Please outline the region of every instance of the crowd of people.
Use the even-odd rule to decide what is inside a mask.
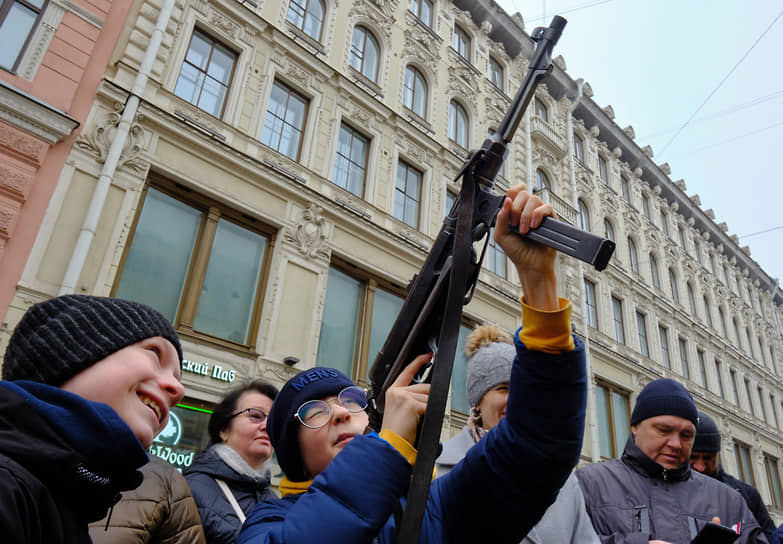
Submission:
[[[386,392],[383,420],[378,432],[368,429],[367,393],[338,370],[318,366],[301,372],[278,388],[257,380],[230,391],[216,407],[208,424],[210,443],[183,475],[163,460],[148,458],[148,448],[185,392],[181,382],[182,348],[175,332],[164,316],[148,306],[120,299],[66,294],[31,306],[14,330],[4,357],[0,401],[0,539],[15,543],[224,543],[397,542],[398,520],[416,459],[416,432],[427,403],[430,385],[412,380],[433,354],[416,355]],[[517,269],[524,296],[520,302],[523,326],[512,335],[494,326],[480,326],[467,338],[467,396],[471,409],[466,427],[443,446],[424,512],[419,542],[608,543],[690,544],[705,527],[722,526],[742,543],[782,542],[757,490],[727,474],[720,463],[721,435],[713,419],[699,410],[685,386],[671,379],[653,380],[637,396],[630,422],[630,434],[621,458],[576,468],[583,445],[587,388],[584,345],[570,330],[571,302],[558,297],[554,250],[527,242],[511,231],[527,232],[553,213],[552,207],[519,186],[510,189],[497,219],[494,238]],[[270,486],[269,460],[274,453],[284,474],[277,494]]]

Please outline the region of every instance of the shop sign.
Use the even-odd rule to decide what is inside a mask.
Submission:
[[[169,415],[169,420],[167,424],[161,432],[155,439],[149,450],[150,454],[158,456],[171,464],[181,471],[190,466],[192,462],[195,453],[192,449],[177,447],[182,435],[182,424],[178,416],[172,410]]]
[[[223,369],[220,365],[214,364],[210,367],[210,363],[205,362],[201,363],[188,360],[183,360],[182,367],[183,371],[209,377],[213,379],[229,383],[232,383],[236,377],[236,372],[232,369]]]

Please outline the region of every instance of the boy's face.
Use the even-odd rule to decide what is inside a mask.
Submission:
[[[365,411],[352,413],[338,403],[336,395],[321,399],[328,403],[331,412],[329,420],[324,426],[316,429],[309,428],[299,423],[298,438],[305,469],[308,475],[313,478],[326,468],[329,463],[355,436],[363,434],[369,423],[369,418]]]
[[[99,361],[66,381],[61,388],[91,401],[102,402],[112,407],[131,429],[145,448],[150,446],[154,437],[162,430],[168,421],[169,409],[184,397],[184,388],[180,381],[181,375],[180,363],[177,351],[173,344],[161,336],[148,338],[119,350]]]

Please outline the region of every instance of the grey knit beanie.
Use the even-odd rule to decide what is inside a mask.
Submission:
[[[121,299],[81,295],[66,295],[41,302],[28,309],[15,329],[4,356],[3,378],[7,380],[30,380],[58,387],[78,373],[116,351],[150,337],[161,336],[170,341],[176,349],[181,363],[182,351],[179,340],[172,326],[164,316],[152,308],[142,304]]]
[[[716,423],[710,416],[703,412],[698,412],[699,421],[696,427],[696,433],[692,451],[704,453],[715,453],[720,451],[721,445],[721,435],[718,427]]]
[[[512,365],[516,352],[509,335],[494,325],[483,325],[478,327],[467,337],[465,351],[469,358],[467,365],[466,387],[468,402],[472,408],[477,407],[486,392],[498,384],[509,383]]]

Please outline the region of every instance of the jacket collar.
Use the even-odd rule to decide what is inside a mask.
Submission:
[[[632,433],[629,436],[622,457],[623,462],[637,472],[654,479],[665,481],[682,481],[690,478],[691,474],[690,463],[687,461],[678,467],[671,469],[667,469],[651,459],[635,444]]]
[[[306,492],[309,488],[313,481],[314,480],[309,480],[301,482],[294,482],[290,480],[284,476],[281,481],[279,487],[282,496],[285,497],[288,495],[300,494]]]

